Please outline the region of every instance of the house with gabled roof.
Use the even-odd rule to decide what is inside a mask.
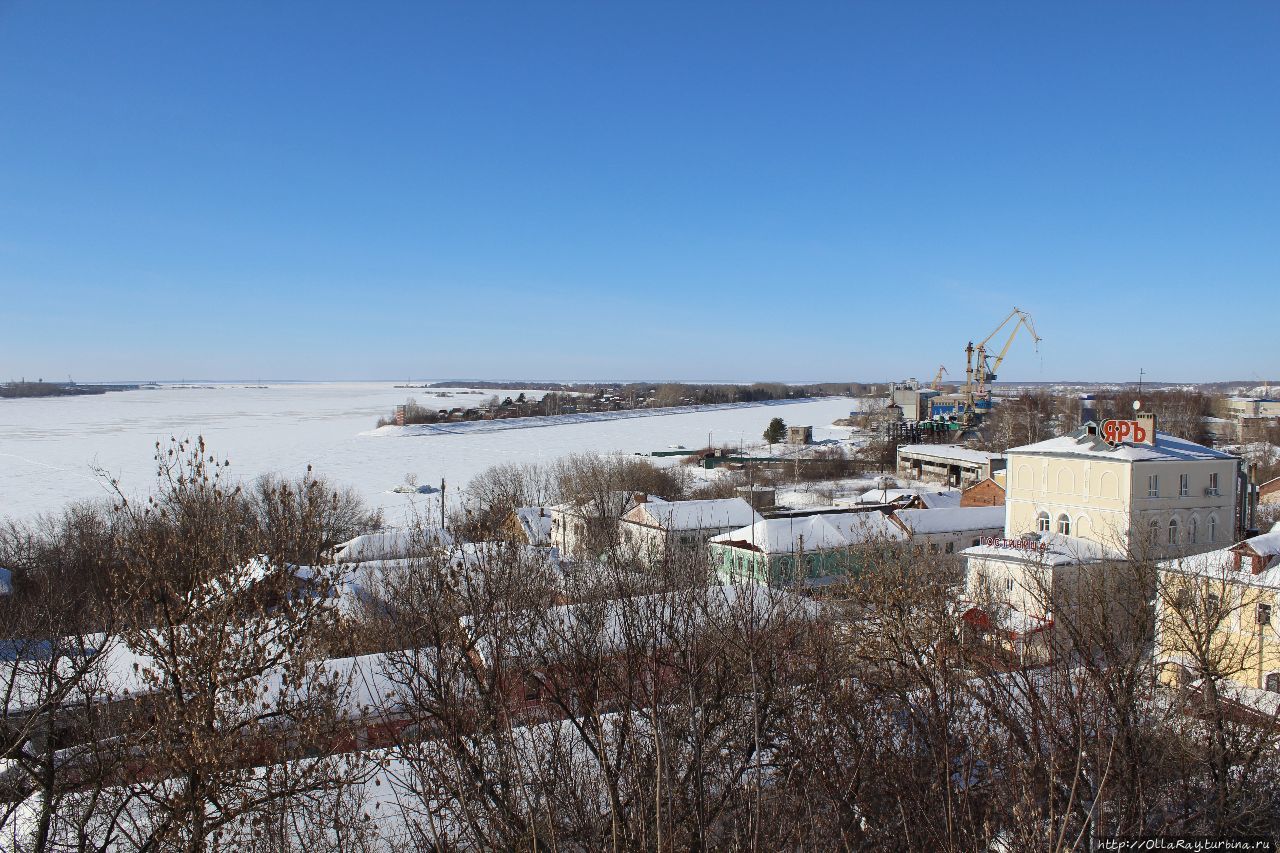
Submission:
[[[763,518],[742,498],[674,501],[643,501],[622,516],[619,526],[620,541],[643,558],[651,561],[663,559],[677,553],[703,553],[708,540],[714,536],[759,522]]]

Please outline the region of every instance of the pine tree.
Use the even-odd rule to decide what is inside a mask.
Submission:
[[[779,417],[774,417],[770,422],[763,434],[765,441],[772,444],[782,441],[786,433],[786,423]]]

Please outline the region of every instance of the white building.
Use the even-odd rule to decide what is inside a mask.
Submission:
[[[593,559],[618,544],[618,528],[621,517],[633,508],[643,503],[662,503],[664,499],[654,496],[624,491],[613,491],[586,501],[561,503],[550,508],[551,522],[550,541],[562,556],[572,559]]]
[[[707,545],[712,565],[722,581],[746,580],[774,585],[820,585],[867,567],[874,551],[882,546],[903,542],[908,537],[903,527],[881,512],[873,510],[763,519],[751,525],[713,537]]]
[[[619,525],[621,543],[647,560],[659,560],[677,550],[688,552],[701,551],[711,537],[761,521],[762,517],[742,498],[677,501],[647,501],[639,504],[623,515]]]

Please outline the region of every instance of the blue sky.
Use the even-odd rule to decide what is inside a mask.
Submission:
[[[1136,379],[1280,378],[1280,51],[1280,3],[1251,3],[402,3],[0,3],[0,379],[478,377],[880,379],[962,370],[964,343],[985,336],[1015,304],[1031,312],[1044,339],[1039,351],[1015,342],[1002,379]]]

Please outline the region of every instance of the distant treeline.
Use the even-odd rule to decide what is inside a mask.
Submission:
[[[47,397],[93,395],[114,391],[136,390],[141,386],[135,385],[103,385],[99,384],[85,385],[73,383],[62,383],[17,381],[17,382],[0,383],[0,398],[32,398]]]
[[[448,388],[466,387],[493,389],[508,389],[518,387],[547,392],[538,400],[526,400],[523,392],[516,398],[500,399],[495,395],[482,405],[473,408],[429,409],[411,399],[399,408],[405,424],[426,424],[451,421],[498,419],[589,412],[764,401],[844,395],[861,396],[872,387],[858,383],[819,383],[800,385],[761,382],[748,385],[634,382],[630,383],[542,383],[506,382],[437,383],[429,387]],[[379,426],[398,423],[395,412],[391,417],[378,419]]]

